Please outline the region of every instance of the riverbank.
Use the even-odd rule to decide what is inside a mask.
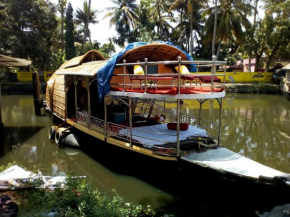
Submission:
[[[226,92],[229,93],[242,93],[249,94],[253,93],[258,94],[281,94],[280,86],[276,84],[266,83],[227,83],[226,86]]]
[[[251,93],[260,94],[258,93],[269,94],[280,94],[281,92],[279,87],[280,86],[276,84],[264,83],[226,83],[226,91],[229,93],[247,93],[247,94]],[[3,83],[2,86],[2,94],[5,95],[32,95],[33,93],[33,88],[32,83],[24,83],[19,82],[15,83]],[[41,83],[42,92],[45,93],[46,89],[46,83]]]

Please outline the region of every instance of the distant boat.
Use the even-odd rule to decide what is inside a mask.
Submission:
[[[170,43],[132,43],[124,50],[107,61],[96,51],[90,51],[84,55],[73,59],[63,64],[53,75],[47,83],[46,100],[48,110],[63,121],[62,126],[52,126],[49,137],[61,145],[65,141],[66,135],[71,133],[72,128],[77,129],[109,144],[165,161],[181,161],[187,164],[208,168],[236,180],[244,179],[253,183],[267,186],[271,185],[289,191],[289,174],[284,173],[256,162],[222,147],[220,143],[221,135],[221,119],[223,100],[226,94],[225,89],[225,72],[216,73],[216,66],[226,66],[226,62],[213,60],[207,61],[195,61],[184,51]],[[195,101],[199,108],[194,115],[185,114],[181,109],[183,99]],[[209,120],[209,110],[203,104],[213,98],[219,107],[219,117],[214,118],[215,121]],[[196,71],[203,67],[211,68],[211,73],[205,75]],[[86,144],[95,147],[99,144]],[[104,153],[109,158],[110,154]],[[166,107],[170,102],[170,108]]]

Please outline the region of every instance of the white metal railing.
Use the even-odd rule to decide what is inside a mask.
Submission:
[[[116,64],[117,67],[122,65],[123,69],[123,74],[115,74],[112,76],[123,76],[123,83],[111,83],[112,86],[117,86],[121,88],[125,91],[128,87],[132,89],[132,88],[140,86],[140,88],[144,87],[144,93],[147,93],[147,89],[152,88],[152,87],[157,89],[161,87],[169,87],[176,88],[177,94],[181,93],[181,89],[191,88],[192,87],[183,82],[187,80],[192,80],[200,84],[199,87],[210,87],[210,94],[214,93],[216,87],[223,87],[224,89],[225,83],[226,61],[187,61],[182,61],[179,56],[178,61],[164,61],[148,62],[146,58],[145,58],[144,62],[128,63],[124,60],[124,62]],[[178,65],[178,73],[173,73],[152,74],[148,74],[147,66],[152,65],[158,66],[158,64],[171,65]],[[127,69],[128,66],[134,66],[139,65],[144,66],[144,75],[140,75],[130,74]],[[196,73],[185,74],[181,74],[180,71],[181,65],[187,65],[192,63],[197,69]],[[147,82],[153,80],[157,81],[166,78],[164,77],[172,78],[173,84],[158,84],[158,82],[153,82],[154,84],[153,86],[151,82]],[[198,69],[204,67],[211,67],[211,74],[199,74]],[[197,80],[202,80],[201,77],[210,77],[210,83],[202,83]],[[216,73],[216,66],[223,66],[224,73]],[[223,78],[221,83],[214,82],[214,78],[217,76],[221,76]],[[132,84],[132,80],[139,80],[140,84]],[[125,77],[129,78],[130,83],[127,83]],[[140,81],[144,81],[142,86]],[[177,78],[177,84],[174,83]]]

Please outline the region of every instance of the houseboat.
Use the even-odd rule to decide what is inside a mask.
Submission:
[[[221,119],[223,100],[226,94],[225,87],[225,73],[217,73],[217,67],[226,68],[226,61],[218,61],[214,58],[209,61],[195,61],[184,51],[170,43],[160,43],[151,44],[145,43],[137,43],[129,44],[125,50],[106,61],[97,51],[90,51],[83,55],[66,62],[54,73],[47,83],[46,98],[47,109],[64,122],[59,126],[52,126],[49,135],[50,139],[61,145],[70,133],[72,128],[79,130],[109,144],[165,161],[180,161],[200,167],[204,167],[233,177],[237,177],[268,185],[275,185],[278,181],[281,186],[289,187],[288,174],[268,167],[231,151],[221,145]],[[197,104],[196,114],[187,114],[181,105],[184,100],[192,101]],[[210,119],[209,110],[205,105],[208,100],[216,102],[218,109],[218,117]],[[212,72],[206,75],[197,73],[201,67],[205,67]],[[96,146],[99,144],[90,144]]]

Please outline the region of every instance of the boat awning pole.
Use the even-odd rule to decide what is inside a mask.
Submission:
[[[89,130],[91,126],[91,105],[90,100],[91,102],[90,97],[91,99],[90,88],[90,84],[88,81],[87,86],[87,94],[88,100],[87,102],[88,106],[87,104],[88,108],[88,117],[87,124]]]
[[[132,148],[133,147],[132,144],[132,100],[130,96],[129,99],[129,123],[130,137],[130,147]]]
[[[76,76],[74,76],[74,83],[75,89],[74,87],[75,91],[74,90],[75,93],[75,116],[77,119],[77,89]]]
[[[180,99],[177,99],[177,157],[181,156],[180,155],[180,134],[179,136],[180,132]]]
[[[107,113],[106,98],[108,97],[104,96],[104,123],[103,121],[104,125],[104,141],[107,141]]]
[[[223,101],[223,97],[222,99],[221,97],[220,101],[219,105],[220,104],[219,119],[219,123],[218,138],[218,145],[220,146],[221,131],[222,121],[222,111]]]

